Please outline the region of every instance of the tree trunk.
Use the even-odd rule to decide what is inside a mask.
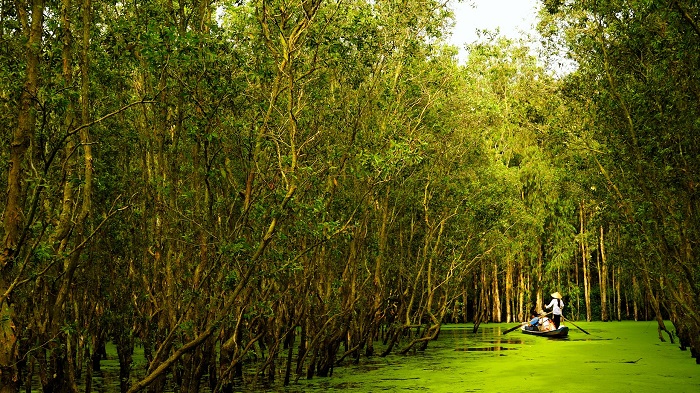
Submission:
[[[492,313],[493,311],[492,319],[494,322],[499,323],[501,322],[502,314],[500,298],[499,282],[498,277],[498,265],[495,261],[493,264],[492,277]]]
[[[486,312],[488,306],[487,299],[488,280],[486,279],[485,262],[481,263],[479,275],[479,281],[475,280],[474,284],[476,291],[478,291],[479,295],[474,297],[474,320],[473,333],[476,333],[480,324],[486,319]]]
[[[288,335],[285,339],[285,345],[287,348],[287,355],[285,369],[285,374],[284,379],[283,386],[287,386],[290,384],[291,376],[292,363],[294,350],[294,344],[296,336],[295,331],[296,326],[292,325],[289,330]]]
[[[604,230],[602,224],[600,227],[600,240],[599,251],[601,264],[601,268],[599,271],[599,276],[601,303],[601,320],[605,322],[609,320],[608,306],[607,287],[607,283],[608,267],[604,243]]]
[[[510,322],[515,321],[516,317],[515,304],[515,300],[513,288],[513,276],[514,264],[512,258],[509,257],[507,260],[505,291],[506,299],[506,322]]]
[[[580,244],[582,260],[583,279],[584,289],[584,297],[586,309],[586,320],[591,321],[591,317],[590,280],[590,270],[588,258],[588,248],[585,233],[586,235],[585,226],[585,202],[583,200],[580,206],[580,237],[581,241]]]
[[[622,313],[622,300],[621,296],[620,273],[620,267],[613,269],[614,284],[616,300],[616,317],[618,321],[621,321]]]
[[[636,276],[632,276],[632,280],[633,290],[632,296],[633,310],[634,320],[637,321],[639,320],[639,314],[638,301],[640,292],[639,289],[639,285]]]
[[[525,271],[523,259],[524,259],[524,255],[521,254],[520,258],[521,260],[520,265],[518,271],[518,320],[521,321],[525,320],[529,315],[529,310],[525,310],[525,294],[528,290],[526,286],[525,277]]]
[[[115,338],[119,363],[119,380],[120,392],[124,393],[128,391],[130,387],[130,380],[132,364],[132,359],[134,348],[134,339],[130,332],[128,332],[124,329],[120,329],[120,331],[116,333]]]
[[[379,214],[381,218],[379,230],[377,236],[378,247],[373,276],[373,281],[374,299],[372,312],[374,313],[373,319],[377,317],[384,302],[384,295],[382,277],[382,267],[386,252],[388,241],[388,229],[390,214],[389,209],[390,189],[388,186],[382,199],[376,206],[380,206]],[[373,348],[370,341],[368,348]]]
[[[580,266],[578,262],[575,262],[574,265],[575,268],[574,277],[575,286],[578,290],[580,287]],[[576,317],[578,320],[580,313],[580,307],[581,297],[579,292],[577,290],[576,297],[576,307],[575,305],[576,313]],[[575,261],[578,261],[578,253],[581,249],[579,246],[574,252],[575,257]]]
[[[468,320],[468,289],[466,284],[465,283],[462,287],[462,317],[461,321],[466,324]]]
[[[536,295],[536,303],[535,312],[541,312],[544,304],[543,287],[543,266],[544,262],[543,260],[544,256],[542,240],[541,238],[538,242],[537,271]]]
[[[18,392],[21,382],[18,367],[18,338],[15,332],[17,328],[13,306],[8,300],[13,284],[12,274],[16,256],[21,246],[20,235],[23,224],[24,188],[25,177],[23,171],[25,155],[35,128],[35,100],[39,85],[39,65],[41,56],[44,6],[44,0],[32,1],[31,24],[29,24],[29,16],[23,12],[23,3],[17,7],[27,41],[26,48],[26,77],[19,101],[17,125],[13,132],[9,149],[6,201],[3,217],[3,248],[0,254],[0,393]]]
[[[675,343],[673,335],[666,327],[661,314],[660,304],[660,300],[655,294],[655,289],[652,285],[651,279],[647,268],[643,268],[645,283],[647,291],[652,308],[654,312],[654,316],[657,322],[658,326],[658,333],[660,341],[665,342],[665,340],[662,334],[665,331],[668,335],[671,343]]]
[[[21,382],[19,372],[17,368],[18,354],[18,341],[15,334],[14,315],[12,308],[5,301],[0,306],[0,393],[13,393],[19,391]]]

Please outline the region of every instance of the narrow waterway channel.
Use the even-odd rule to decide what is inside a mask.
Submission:
[[[252,386],[248,384],[240,386],[239,392],[321,392],[332,391],[355,392],[503,392],[511,393],[539,391],[550,392],[650,392],[667,391],[677,393],[700,393],[700,365],[696,365],[689,352],[679,350],[678,345],[659,341],[655,322],[577,322],[589,335],[571,325],[568,338],[553,339],[522,334],[517,330],[503,335],[513,324],[483,324],[476,334],[472,333],[473,325],[445,325],[438,340],[431,342],[426,351],[385,357],[362,358],[359,364],[347,363],[335,367],[332,377],[327,378],[301,379],[290,386],[283,388],[281,375],[273,386]],[[95,392],[119,392],[118,385],[116,354],[110,354],[110,359],[103,362],[102,378],[96,379]],[[135,364],[135,373],[142,365]]]
[[[572,326],[568,339],[551,339],[526,335],[516,331],[502,335],[512,324],[483,324],[476,335],[471,333],[472,325],[445,325],[438,341],[432,342],[426,352],[402,356],[392,356],[359,365],[338,366],[332,378],[303,381],[285,391],[292,392],[330,391],[381,392],[417,391],[434,392],[592,392],[700,392],[700,368],[686,351],[680,351],[677,345],[659,341],[655,322],[576,323],[591,334],[586,334]]]

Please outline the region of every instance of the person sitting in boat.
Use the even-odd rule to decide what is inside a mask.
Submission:
[[[538,327],[539,322],[540,318],[539,317],[536,313],[532,312],[531,315],[531,319],[528,323],[525,328],[527,330],[535,331],[539,330]]]
[[[545,316],[541,318],[541,324],[540,331],[545,331],[543,332],[555,330],[556,328],[553,322],[546,316]]]

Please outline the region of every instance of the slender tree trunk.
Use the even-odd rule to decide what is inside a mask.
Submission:
[[[537,270],[537,283],[535,284],[537,289],[536,292],[536,303],[535,312],[541,312],[544,304],[544,300],[542,284],[543,278],[543,263],[544,265],[543,257],[544,259],[543,250],[543,246],[540,238],[538,242]]]
[[[479,279],[474,281],[475,292],[479,295],[474,297],[474,315],[473,320],[474,324],[473,328],[473,332],[476,333],[480,324],[484,321],[487,307],[487,283],[485,271],[484,262],[482,262],[478,274]]]
[[[654,316],[657,322],[658,328],[658,333],[660,341],[664,342],[666,341],[661,333],[664,331],[668,334],[670,342],[674,344],[674,338],[672,334],[666,327],[661,314],[660,303],[659,299],[655,293],[657,287],[653,287],[652,284],[648,269],[644,268],[643,270],[644,276],[644,280],[647,291],[649,298],[650,303],[654,312]],[[661,287],[663,287],[663,283],[662,281]]]
[[[580,270],[579,263],[575,261],[574,266],[575,268],[574,279],[575,288],[580,289]],[[576,313],[576,318],[578,319],[580,314],[580,310],[581,296],[577,291],[575,302],[576,301],[575,305]],[[575,257],[574,259],[577,261],[579,260],[579,253],[581,249],[580,247],[574,251]]]
[[[134,348],[134,338],[131,333],[124,330],[115,333],[115,338],[119,363],[119,380],[120,392],[123,393],[127,392],[131,385],[130,380],[132,364],[132,359]]]
[[[293,360],[294,346],[296,335],[295,333],[296,327],[293,324],[289,330],[288,336],[284,339],[286,340],[287,354],[284,377],[283,386],[287,386],[290,384]]]
[[[375,264],[373,278],[374,296],[373,313],[379,313],[384,299],[382,277],[382,269],[383,261],[385,257],[388,240],[388,228],[390,215],[389,208],[390,187],[387,187],[385,194],[378,205],[382,207],[380,213],[381,219],[378,237],[378,247],[377,256],[375,259]]]
[[[518,271],[518,320],[521,321],[525,320],[529,315],[528,310],[525,310],[525,295],[529,289],[526,287],[525,276],[524,256],[521,252],[520,259],[520,265]]]
[[[92,393],[92,377],[93,373],[92,360],[92,355],[90,352],[90,346],[85,345],[84,351],[85,349],[84,356],[86,360],[85,380],[84,381],[85,385],[84,389],[84,393]]]
[[[466,284],[464,284],[462,290],[462,320],[465,324],[468,320],[468,289]]]
[[[583,260],[584,288],[584,298],[586,310],[586,320],[591,322],[592,316],[590,292],[590,271],[588,258],[586,257],[584,252]]]
[[[638,282],[636,276],[633,276],[632,278],[633,292],[632,296],[633,310],[634,320],[637,321],[639,320],[639,311],[638,306],[639,292],[640,294]]]
[[[508,322],[515,321],[516,315],[514,304],[513,287],[513,277],[514,271],[513,262],[512,258],[509,257],[506,262],[507,263],[506,274],[506,286],[505,290],[506,294],[506,321]]]
[[[600,242],[599,249],[600,253],[601,268],[599,272],[600,293],[601,299],[601,320],[605,322],[609,320],[608,306],[607,287],[607,282],[608,268],[606,255],[605,251],[604,240],[604,229],[602,225],[600,227]]]
[[[580,228],[581,248],[583,277],[584,291],[584,297],[586,309],[586,320],[591,322],[591,311],[590,288],[590,271],[588,257],[588,249],[586,240],[585,221],[585,201],[582,201],[580,207]]]
[[[23,224],[24,188],[25,177],[23,171],[25,157],[35,126],[35,101],[39,85],[39,65],[41,56],[44,4],[44,0],[34,0],[32,4],[31,21],[25,12],[23,2],[18,2],[17,10],[27,42],[26,47],[26,77],[19,101],[17,125],[12,134],[9,152],[6,199],[3,215],[3,229],[4,235],[0,260],[0,393],[18,392],[21,383],[18,367],[18,342],[16,321],[13,306],[6,300],[12,291],[12,274],[16,257],[20,247],[20,235]]]
[[[573,286],[572,281],[572,274],[571,272],[568,268],[566,272],[565,284],[565,288],[570,288]],[[566,314],[563,310],[563,315],[565,316],[569,316],[573,315],[573,296],[569,298],[569,303]],[[576,259],[573,260],[576,261]],[[573,264],[576,265],[576,263]]]
[[[614,280],[613,284],[615,289],[616,309],[616,319],[621,322],[622,312],[621,286],[620,283],[620,268],[613,268],[613,276]]]
[[[492,302],[493,300],[492,309],[493,314],[492,316],[492,320],[497,323],[500,323],[502,319],[502,312],[501,308],[500,295],[498,273],[498,265],[495,261],[493,264],[492,277]]]
[[[17,368],[18,352],[18,341],[15,334],[14,315],[12,308],[5,301],[0,306],[0,393],[13,393],[19,391],[21,381],[19,377],[19,372]]]
[[[64,350],[56,348],[51,356],[65,357],[63,361],[52,362],[66,368],[62,370],[52,370],[53,377],[49,383],[60,391],[77,392],[77,385],[75,373],[75,361],[76,351],[70,348],[75,339],[69,331],[61,335],[58,330],[63,324],[64,319],[75,320],[78,315],[70,315],[71,308],[66,306],[70,301],[74,278],[88,237],[86,233],[86,222],[91,211],[92,178],[93,173],[91,144],[89,138],[88,127],[80,127],[77,138],[71,135],[77,127],[76,119],[85,120],[88,116],[88,97],[86,76],[83,70],[80,86],[80,117],[77,116],[77,107],[73,99],[68,99],[64,121],[64,130],[69,136],[66,141],[66,161],[64,167],[63,201],[57,227],[48,239],[58,253],[65,252],[69,241],[73,237],[73,248],[63,262],[63,272],[53,305],[49,309],[49,325],[47,339],[63,336],[66,346]],[[72,28],[72,0],[62,0],[61,18],[63,37],[63,46],[62,51],[64,87],[68,91],[72,91],[74,70],[74,50]],[[76,151],[82,151],[84,163],[81,175],[83,180],[80,194],[76,192],[72,179],[78,171],[78,163],[80,156]],[[85,49],[81,54],[81,63],[87,63],[87,55]],[[90,19],[83,16],[83,20]],[[89,8],[84,11],[89,13]]]

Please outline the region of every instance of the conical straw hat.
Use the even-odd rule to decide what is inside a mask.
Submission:
[[[551,297],[558,299],[562,299],[562,297],[560,293],[558,292],[556,292],[551,294]]]

